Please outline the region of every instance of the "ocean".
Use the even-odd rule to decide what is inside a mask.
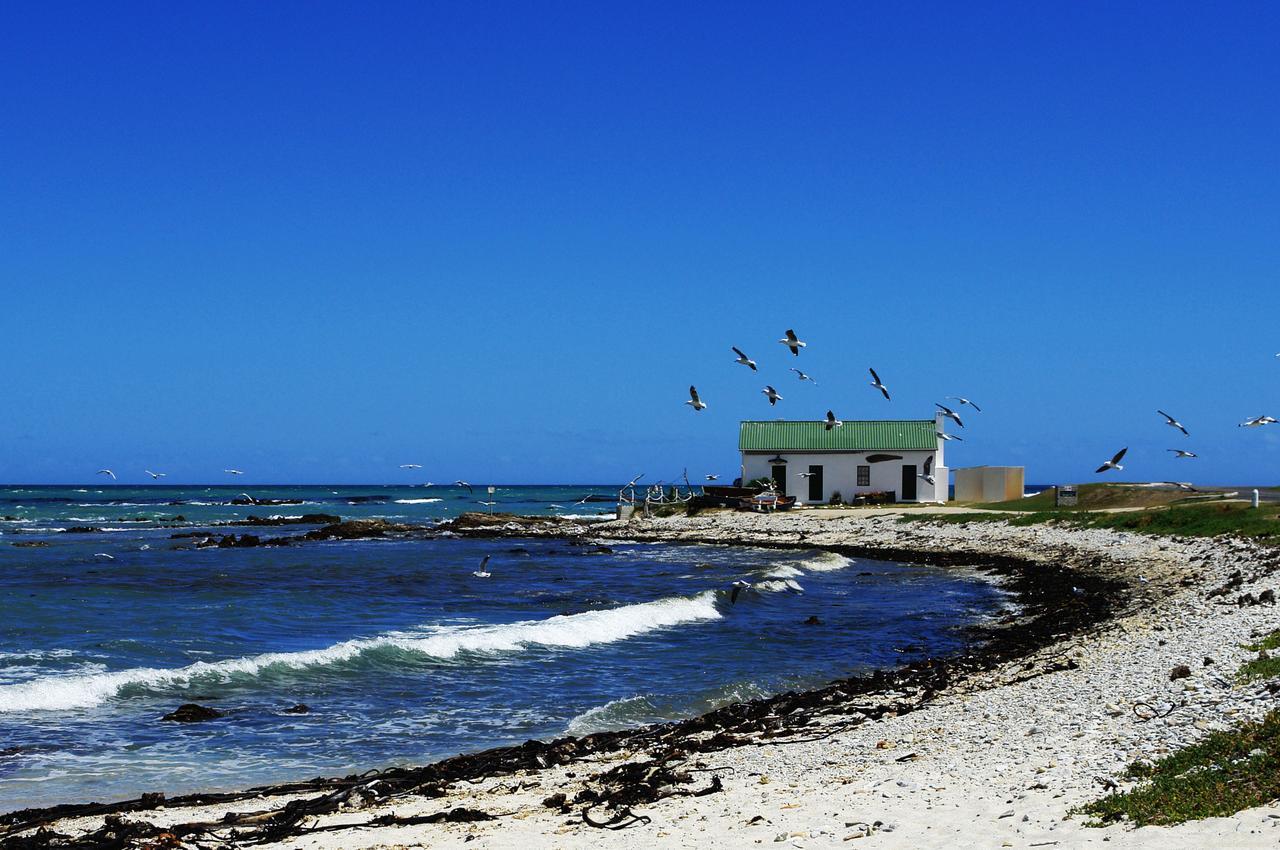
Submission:
[[[687,717],[716,707],[956,649],[966,641],[966,628],[1007,605],[1005,594],[975,574],[853,558],[817,550],[611,542],[604,548],[556,540],[456,538],[311,542],[287,547],[197,548],[185,534],[249,516],[325,514],[431,524],[494,500],[499,512],[611,517],[614,505],[583,497],[609,498],[618,485],[474,488],[340,485],[251,487],[248,496],[298,503],[265,507],[233,504],[245,487],[0,487],[0,811],[70,802],[213,790],[422,762],[491,746]],[[217,708],[223,718],[182,725],[159,718],[187,701]],[[309,525],[247,530],[266,536],[302,533]],[[739,579],[754,585],[732,605],[728,590]],[[487,555],[489,578],[472,575]]]

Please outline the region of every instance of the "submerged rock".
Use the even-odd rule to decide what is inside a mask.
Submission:
[[[11,544],[12,546],[22,548],[35,548],[46,547],[49,545],[47,541],[39,540],[32,541],[16,541]]]
[[[160,720],[184,723],[201,722],[224,717],[225,713],[216,709],[194,703],[188,703],[163,716]]]
[[[303,535],[308,539],[356,539],[380,537],[390,533],[398,533],[422,530],[417,526],[390,522],[384,519],[359,519],[334,523]]]
[[[306,704],[298,703],[289,708],[284,709],[283,713],[288,714],[301,715],[310,713],[311,709]]]

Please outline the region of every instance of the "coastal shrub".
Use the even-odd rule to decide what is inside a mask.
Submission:
[[[1093,817],[1088,826],[1099,826],[1126,819],[1137,826],[1174,824],[1211,817],[1223,817],[1280,799],[1280,709],[1274,709],[1259,722],[1245,724],[1232,730],[1211,733],[1201,741],[1153,762],[1136,762],[1129,767],[1127,776],[1141,781],[1133,789],[1112,794],[1073,811]]]

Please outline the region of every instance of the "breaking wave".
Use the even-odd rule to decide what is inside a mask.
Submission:
[[[416,499],[398,499],[394,500],[396,504],[422,504],[433,503],[442,501],[442,498],[420,498]]]

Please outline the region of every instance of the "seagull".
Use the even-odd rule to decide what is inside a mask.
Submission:
[[[874,369],[872,367],[869,371],[873,379],[870,385],[879,390],[884,396],[886,400],[890,400],[890,395],[886,387],[882,383]]]
[[[767,385],[761,392],[767,396],[770,404],[775,406],[777,401],[782,399],[783,397],[777,393],[775,389],[769,385]]]
[[[150,470],[144,470],[144,472],[150,476],[153,480],[161,478],[166,476],[166,473],[160,473],[154,472]]]
[[[114,556],[107,553],[94,553],[94,557],[102,558],[109,560],[115,560]]]
[[[691,405],[696,412],[706,409],[707,405],[701,401],[695,386],[691,385],[689,389],[690,399],[684,402],[686,404]]]
[[[806,343],[798,339],[795,333],[792,329],[788,329],[783,339],[778,340],[778,342],[787,346],[794,355],[798,356],[800,348],[806,347]]]
[[[1160,482],[1168,485],[1173,486],[1181,490],[1192,492],[1198,492],[1198,490],[1188,483],[1184,482],[1179,482],[1169,481],[1167,482]]]
[[[792,367],[789,370],[796,373],[800,381],[807,381],[812,382],[816,387],[816,381],[811,376],[796,368]]]
[[[575,502],[575,505],[582,505],[588,502],[591,497],[595,495],[594,493],[590,493],[579,501]]]
[[[485,555],[478,569],[472,573],[474,576],[480,578],[486,578],[491,576],[491,573],[486,570],[487,565],[490,559],[491,555]]]
[[[959,416],[949,408],[938,403],[934,404],[939,408],[941,413],[946,417],[951,419],[960,427],[964,427],[964,426]]]
[[[953,441],[951,440],[963,441],[963,438],[956,435],[949,434],[941,431],[936,431],[936,436],[944,441]]]
[[[474,493],[474,488],[467,482],[463,480],[459,479],[454,482],[454,485],[458,487],[465,487],[469,492]]]
[[[824,427],[827,432],[835,428],[842,427],[844,423],[836,417],[832,410],[828,410],[826,416]]]
[[[1157,413],[1165,418],[1166,424],[1179,430],[1186,436],[1190,436],[1183,425],[1171,416],[1163,411],[1157,409]]]
[[[1123,458],[1127,451],[1127,447],[1122,449],[1113,456],[1112,459],[1106,462],[1095,471],[1097,473],[1102,473],[1112,469],[1121,470],[1125,468],[1118,462]]]
[[[103,475],[108,475],[112,480],[116,480],[116,476],[114,472],[110,469],[99,469],[96,474]]]
[[[967,398],[955,396],[949,396],[945,398],[958,401],[962,405],[971,405],[977,412],[981,412],[981,408],[975,403]]]
[[[801,472],[803,473],[798,473],[798,477],[802,478],[807,479],[811,477],[817,473],[814,472]]]
[[[1239,423],[1238,427],[1256,427],[1270,424],[1274,424],[1280,421],[1272,417],[1264,415],[1260,415],[1249,419],[1242,423]]]
[[[719,474],[708,474],[704,476],[706,481],[714,481],[719,479]]]
[[[747,366],[753,371],[757,371],[757,365],[755,361],[750,359],[745,353],[736,347],[731,347],[732,351],[738,356],[735,362],[742,365]]]
[[[1198,456],[1196,453],[1179,449],[1167,449],[1167,451],[1175,453],[1176,459],[1187,458],[1197,458]]]
[[[477,503],[483,505],[491,507],[500,503],[496,501],[489,501],[477,500]]]
[[[403,464],[399,465],[399,468],[404,469],[421,469],[423,465],[419,464],[409,463],[411,464]]]
[[[923,472],[918,476],[927,482],[932,485],[935,484],[935,479],[932,471],[933,469],[933,455],[929,455],[926,459],[923,466]]]
[[[244,475],[243,471],[236,469],[223,469],[224,473],[232,475]]]
[[[742,591],[751,587],[750,583],[744,580],[738,580],[732,583],[730,594],[731,604],[735,604]]]

